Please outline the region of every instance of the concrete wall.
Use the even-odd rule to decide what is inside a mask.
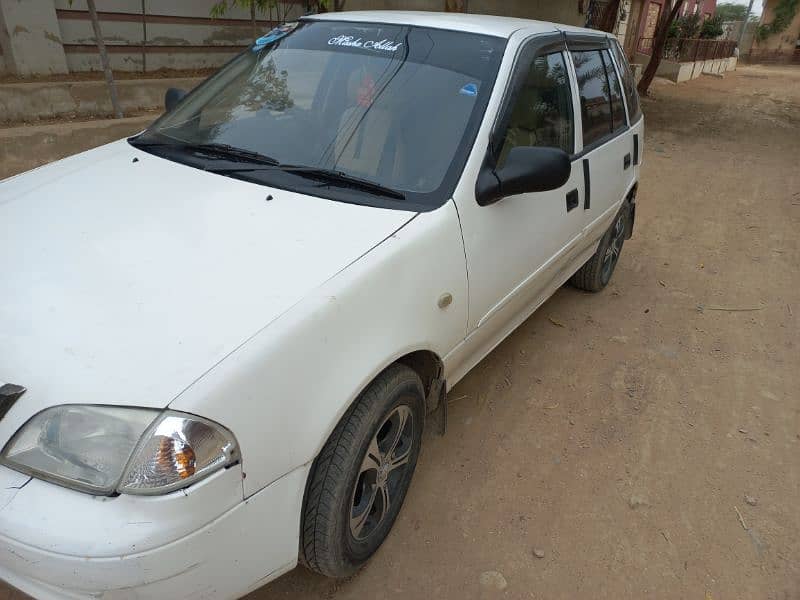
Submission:
[[[270,29],[276,21],[296,19],[305,12],[306,0],[279,0],[267,14],[259,13],[257,32],[253,31],[248,10],[236,7],[219,19],[210,19],[210,10],[217,0],[96,0],[104,40],[109,52],[112,68],[119,71],[149,72],[164,68],[177,69],[197,69],[218,67],[252,41],[254,37]],[[13,0],[0,0],[0,46],[5,67],[11,72],[22,76],[100,70],[101,66],[85,0]],[[578,9],[586,10],[591,0],[464,0],[463,6],[470,12],[529,18],[581,26],[586,22],[586,15]],[[382,9],[429,10],[442,11],[447,0],[347,0],[347,10]],[[627,27],[624,21],[618,29],[623,38]],[[623,0],[626,7],[636,0]]]
[[[53,0],[38,0],[24,3],[19,0],[0,0],[0,44],[2,48],[5,67],[12,73],[22,76],[28,76],[34,74],[55,74],[67,72],[67,65],[61,41]]]
[[[270,12],[257,14],[259,22],[254,36],[248,10],[236,6],[219,19],[210,19],[210,10],[216,0],[145,0],[143,15],[141,0],[97,0],[104,40],[109,49],[112,67],[117,70],[146,72],[164,68],[175,69],[197,69],[218,67],[251,42],[255,36],[269,30],[277,19],[295,19],[303,14],[304,5],[299,2],[278,2]],[[74,72],[100,70],[100,62],[94,44],[94,36],[84,0],[75,0],[71,6],[68,0],[55,0],[60,30],[70,71]]]
[[[37,120],[58,117],[87,117],[110,116],[113,112],[105,80],[75,82],[59,81],[8,83],[0,86],[0,123],[33,122]],[[165,94],[169,87],[191,90],[201,82],[203,78],[159,78],[155,79],[123,79],[116,82],[120,103],[125,114],[131,114],[143,110],[151,110],[163,107]]]
[[[760,54],[767,55],[784,54],[787,58],[795,54],[800,36],[800,10],[799,8],[792,22],[787,29],[780,33],[771,35],[764,40],[760,41],[756,39],[751,49],[751,54],[756,57]],[[761,19],[761,24],[766,24],[771,23],[774,19],[774,9],[779,0],[766,0]]]
[[[486,14],[536,19],[581,26],[585,23],[585,16],[578,11],[579,2],[575,0],[467,0],[466,5],[467,12],[477,14]],[[345,7],[348,10],[409,10],[442,11],[445,6],[445,0],[347,0]],[[589,0],[585,0],[584,4],[588,4]]]
[[[744,21],[727,21],[723,23],[724,35],[724,39],[738,41]],[[748,54],[754,43],[754,34],[757,23],[748,21],[742,43],[739,48],[741,54]]]
[[[657,76],[665,78],[677,83],[681,83],[695,79],[704,74],[717,75],[722,75],[728,71],[735,70],[737,65],[737,59],[734,57],[726,58],[702,60],[694,62],[678,62],[667,60],[662,60],[657,71]],[[637,62],[645,64],[649,61],[649,55],[637,54]]]

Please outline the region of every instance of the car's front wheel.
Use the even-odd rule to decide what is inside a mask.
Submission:
[[[350,575],[374,553],[387,536],[397,516],[410,484],[420,450],[425,410],[423,386],[417,373],[402,365],[393,365],[376,378],[355,402],[336,427],[314,463],[307,488],[301,531],[301,559],[311,569],[329,577],[344,577]]]

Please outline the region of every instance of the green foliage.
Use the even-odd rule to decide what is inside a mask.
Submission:
[[[221,0],[210,7],[210,16],[213,18],[219,18],[225,15],[231,9],[235,7],[250,9],[254,7],[256,12],[266,12],[271,6],[275,4],[275,0]]]
[[[756,30],[755,35],[758,40],[762,41],[771,35],[777,34],[782,32],[788,28],[797,13],[798,7],[800,4],[800,0],[779,0],[774,9],[773,22],[760,25]]]
[[[309,8],[311,8],[311,12],[322,13],[320,12],[339,11],[343,10],[346,0],[311,0],[309,3]]]
[[[221,18],[231,9],[235,7],[245,8],[250,10],[254,13],[260,12],[261,14],[272,13],[273,8],[278,9],[279,2],[287,3],[287,0],[220,0],[211,6],[210,13],[211,18]],[[312,12],[318,13],[332,11],[339,11],[343,10],[346,0],[308,0],[306,4]],[[279,16],[281,11],[277,10]]]
[[[250,85],[244,90],[239,103],[254,112],[265,108],[274,111],[284,111],[293,106],[294,102],[290,95],[288,84],[288,71],[278,71],[274,59],[270,58],[257,73],[252,76]]]
[[[744,21],[747,16],[747,6],[730,2],[722,2],[717,5],[715,12],[715,16],[717,16],[723,21]],[[751,13],[749,16],[748,20],[753,21],[758,19],[758,17]]]
[[[722,18],[718,15],[714,15],[703,22],[700,30],[699,37],[707,39],[714,39],[723,35],[724,31],[722,24]]]
[[[692,13],[676,18],[669,27],[668,38],[679,38],[683,39],[690,38],[697,38],[699,34],[702,25],[702,21],[699,14]]]

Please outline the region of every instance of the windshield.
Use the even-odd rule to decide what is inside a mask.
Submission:
[[[505,45],[504,39],[474,34],[399,25],[308,20],[284,25],[260,39],[131,142],[141,148],[184,163],[231,176],[345,201],[403,208],[431,209],[442,204],[452,193],[486,107]],[[225,152],[196,152],[197,144],[244,151],[226,161]],[[259,164],[248,164],[247,153],[261,156]]]

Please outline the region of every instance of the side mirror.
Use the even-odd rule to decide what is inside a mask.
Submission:
[[[171,111],[183,98],[187,93],[186,91],[181,89],[175,88],[169,88],[165,94],[165,105],[166,111]]]
[[[482,206],[492,204],[504,197],[527,193],[550,191],[562,187],[569,179],[571,172],[571,162],[568,155],[563,150],[555,148],[519,146],[510,151],[502,168],[493,170],[485,164],[479,176],[476,187],[477,202]]]

